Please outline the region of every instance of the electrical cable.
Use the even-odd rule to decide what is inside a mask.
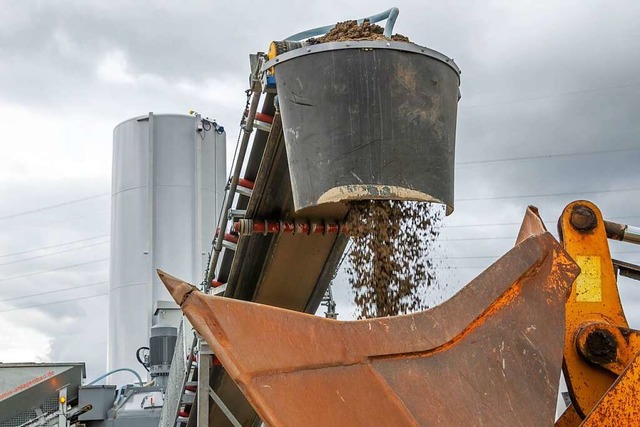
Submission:
[[[639,191],[640,187],[636,187],[632,188],[590,191],[576,192],[552,193],[544,194],[533,194],[513,196],[478,197],[474,198],[457,198],[455,202],[483,201],[500,200],[516,199],[540,197],[546,197],[567,196],[578,195],[599,194],[623,192],[628,192]]]
[[[92,247],[103,245],[109,243],[109,239],[108,241],[94,243],[87,245],[81,246],[76,248],[72,248],[51,253],[47,254],[39,255],[18,260],[2,263],[0,263],[0,267],[2,266],[15,264],[32,260],[37,259],[53,256],[61,254],[80,250]]]
[[[520,161],[533,160],[567,157],[587,155],[605,154],[627,152],[640,150],[640,147],[632,147],[628,148],[625,148],[585,152],[563,153],[548,155],[525,156],[519,157],[504,158],[468,161],[460,161],[455,163],[458,167],[462,166],[462,167],[470,165],[496,163]]]
[[[68,269],[86,265],[107,261],[110,259],[108,258],[104,258],[76,264],[69,265],[58,268],[46,270],[38,271],[39,272],[30,273],[22,275],[13,276],[6,278],[0,279],[0,282],[4,282],[20,278],[31,277],[37,275]]]
[[[82,297],[71,298],[65,300],[61,300],[39,304],[21,307],[14,308],[5,310],[1,310],[0,313],[12,312],[26,309],[37,308],[50,305],[61,303],[71,302],[84,300],[108,295],[109,292],[106,292]],[[125,285],[116,289],[120,289],[136,286],[144,285],[147,283],[134,283],[136,284]]]
[[[57,204],[47,206],[30,210],[17,213],[1,217],[0,216],[0,221],[18,217],[35,213],[47,210],[69,205],[107,196],[112,193],[101,193],[96,195],[95,195],[73,200]]]
[[[79,220],[87,218],[91,218],[95,222],[99,218],[111,215],[109,211],[100,211],[96,212],[86,213],[81,215],[77,215],[54,218],[54,215],[48,216],[42,219],[37,221],[37,224],[25,224],[20,226],[27,228],[29,227],[34,228],[41,230],[44,225],[58,224],[61,223],[68,225],[76,224]]]
[[[436,257],[432,258],[433,260],[466,259],[495,259],[499,258],[505,254],[499,254],[501,255],[481,256],[456,256]],[[615,251],[616,254],[639,254],[640,251]]]
[[[66,291],[84,288],[94,286],[100,285],[108,283],[107,281],[98,282],[80,285],[75,286],[66,288],[53,290],[45,292],[42,292],[35,294],[26,295],[15,297],[0,300],[0,303],[11,301],[28,298],[40,296],[53,294]]]
[[[151,348],[144,346],[142,346],[136,350],[136,358],[139,363],[145,368],[147,372],[150,372],[148,365],[145,361],[143,361],[140,355],[141,350],[145,350],[145,348],[148,352],[150,349]]]
[[[69,299],[50,302],[34,305],[23,307],[14,308],[5,310],[0,310],[0,313],[4,313],[18,311],[20,310],[36,308],[62,303],[78,301],[105,296],[109,293],[106,292],[97,294],[83,297],[78,297]]]
[[[36,248],[28,250],[24,250],[19,252],[15,252],[2,255],[0,255],[0,258],[4,258],[17,255],[49,249],[55,248],[68,245],[87,241],[110,236],[108,234],[105,234],[73,241],[66,242],[58,244]]]
[[[457,228],[474,227],[497,226],[504,226],[521,225],[522,221],[517,222],[494,223],[474,224],[465,224],[443,225],[442,228]],[[613,217],[607,218],[610,220],[618,220],[625,219],[640,218],[640,215],[630,215],[628,216],[623,216]]]
[[[613,89],[621,89],[638,86],[640,85],[640,83],[636,82],[626,84],[600,87],[560,93],[542,96],[517,99],[500,101],[494,103],[470,105],[468,106],[463,105],[458,108],[461,110],[467,110],[497,106],[528,102],[541,100],[552,99],[561,97],[578,95]]]
[[[439,241],[472,241],[493,240],[505,240],[510,239],[515,240],[517,236],[507,236],[503,237],[485,237],[463,238],[455,238],[439,239]]]

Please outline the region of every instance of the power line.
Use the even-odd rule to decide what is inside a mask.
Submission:
[[[2,217],[0,217],[0,221],[18,217],[35,213],[47,210],[65,206],[73,204],[106,196],[111,193],[101,193],[96,195],[95,195],[73,200],[57,204],[45,206],[40,208],[35,209],[21,212]]]
[[[82,219],[91,217],[94,223],[101,217],[109,215],[110,212],[108,211],[102,211],[86,213],[82,215],[71,215],[60,218],[53,215],[49,216],[45,218],[34,221],[27,223],[19,224],[23,228],[33,228],[35,227],[40,228],[44,225],[58,224],[62,223],[66,225],[72,224]]]
[[[499,254],[501,255],[483,256],[455,256],[439,257],[431,258],[434,260],[438,260],[461,259],[496,259],[501,257],[505,254]],[[640,253],[640,251],[634,250],[636,251],[615,251],[615,254],[636,254]]]
[[[0,310],[0,313],[12,312],[21,310],[35,308],[62,303],[84,300],[108,295],[108,292],[82,297],[71,298],[69,299],[50,302],[34,305],[3,310]],[[123,288],[144,285],[147,283],[135,283],[137,284],[125,285],[120,287],[119,289]]]
[[[100,235],[91,237],[78,240],[66,242],[58,244],[36,248],[28,250],[24,250],[19,252],[15,252],[2,255],[0,255],[0,258],[4,258],[28,253],[33,252],[60,247],[72,244],[79,243],[100,238],[106,237],[110,236],[107,234]]]
[[[542,96],[499,101],[498,102],[465,106],[464,105],[459,107],[460,110],[475,109],[480,108],[514,104],[542,100],[552,99],[567,96],[571,96],[607,90],[628,88],[640,85],[637,81],[636,83],[631,83],[619,85],[609,86],[564,92]]]
[[[61,292],[89,287],[105,284],[108,282],[106,281],[99,282],[81,285],[60,289],[53,290],[46,292],[42,292],[34,294],[26,295],[0,300],[0,303],[28,298],[52,294]]]
[[[109,243],[108,239],[107,241],[95,243],[74,248],[58,251],[52,253],[34,256],[4,263],[0,263],[0,266],[10,265],[28,261],[35,259],[46,258],[44,257],[54,256],[59,254],[66,253],[97,246],[102,245]]]
[[[445,270],[449,270],[468,269],[485,269],[489,266],[488,265],[485,265],[481,266],[437,266],[435,267],[441,269]]]
[[[539,194],[535,194],[512,196],[481,197],[471,198],[458,198],[455,202],[482,201],[496,200],[519,199],[525,198],[544,197],[551,197],[562,196],[577,195],[600,194],[619,192],[628,192],[639,191],[640,187],[635,187],[637,188],[602,190],[595,191],[575,192],[557,193]]]
[[[105,296],[109,293],[101,293],[94,295],[89,296],[72,298],[70,299],[51,302],[35,305],[24,307],[15,308],[6,310],[0,310],[0,313],[4,313],[27,309],[35,308],[67,302],[78,301]]]
[[[522,221],[518,222],[514,222],[496,223],[492,223],[470,224],[463,224],[443,225],[442,227],[443,229],[450,228],[454,228],[477,227],[500,226],[509,226],[518,225],[522,224]]]
[[[517,222],[494,223],[474,224],[463,224],[443,225],[442,228],[456,228],[475,227],[498,226],[506,226],[521,225],[522,221]],[[640,218],[640,215],[632,215],[628,216],[611,217],[607,219],[614,220],[620,220],[625,219]]]
[[[515,240],[517,236],[513,235],[515,236],[495,237],[488,237],[466,238],[455,238],[441,239],[438,241],[471,241],[492,240],[501,240],[510,239]]]
[[[584,152],[562,153],[547,155],[543,155],[527,156],[506,158],[465,161],[456,162],[456,166],[463,166],[479,164],[499,163],[506,162],[520,161],[555,158],[568,157],[602,154],[636,151],[640,150],[640,147],[632,147],[630,148],[625,148],[604,150]]]
[[[8,277],[9,278],[0,279],[0,282],[4,282],[20,278],[30,277],[51,272],[59,271],[63,270],[96,263],[103,262],[109,260],[109,258],[101,258],[103,259],[94,260],[82,263],[64,266],[62,267],[48,270],[44,270],[32,273],[27,274]]]

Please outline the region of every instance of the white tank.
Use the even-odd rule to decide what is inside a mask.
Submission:
[[[136,361],[136,349],[148,345],[154,310],[158,306],[176,305],[154,271],[158,268],[198,285],[203,279],[226,183],[226,138],[224,132],[218,133],[212,123],[195,116],[150,113],[146,116],[130,119],[118,125],[114,130],[113,155],[110,274],[109,287],[109,314],[108,369],[132,368],[145,377],[148,372]],[[110,377],[109,383],[119,385],[133,382],[134,378],[130,373],[118,374]]]

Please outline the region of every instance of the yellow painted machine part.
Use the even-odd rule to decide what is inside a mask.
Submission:
[[[273,59],[277,56],[279,52],[278,53],[277,45],[275,41],[272,41],[269,46],[267,54],[268,61]],[[268,70],[268,74],[273,75],[275,74],[275,68],[271,66]]]
[[[577,413],[574,406],[570,405],[565,411],[559,419],[555,422],[554,427],[578,427],[582,423],[582,419]]]
[[[640,357],[636,357],[635,359],[620,376],[608,393],[601,400],[593,411],[580,426],[584,427],[635,427],[640,425]]]
[[[628,324],[621,304],[604,225],[602,214],[593,203],[586,201],[576,201],[566,207],[559,221],[559,227],[565,249],[580,266],[582,271],[572,286],[570,295],[566,305],[566,332],[563,370],[576,412],[583,418],[591,412],[602,397],[616,380],[617,376],[601,367],[591,364],[578,353],[576,343],[577,335],[583,325],[595,322],[602,322],[618,327],[628,328]],[[571,225],[571,216],[577,206],[586,206],[595,213],[597,223],[593,231],[581,232]]]
[[[269,46],[267,56],[269,61],[273,59],[278,55],[276,42],[271,42]]]

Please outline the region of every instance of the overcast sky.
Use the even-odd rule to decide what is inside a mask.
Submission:
[[[245,100],[249,54],[267,49],[269,42],[312,27],[373,14],[394,5],[386,2],[313,2],[121,1],[26,1],[0,0],[0,233],[0,361],[87,361],[89,378],[101,374],[106,368],[107,286],[112,128],[123,120],[152,111],[158,113],[185,113],[192,108],[218,121],[228,129],[228,152],[232,153]],[[428,295],[433,304],[445,299],[511,247],[527,203],[537,205],[552,231],[564,205],[580,197],[597,202],[607,218],[640,225],[640,25],[640,1],[487,1],[431,2],[397,1],[400,12],[395,31],[453,58],[463,71],[458,126],[455,213],[445,220],[441,243],[441,286]],[[640,285],[622,280],[620,285],[631,326],[640,327]],[[344,276],[339,276],[334,289],[344,318],[351,312]],[[616,257],[640,263],[640,248],[611,244]]]

